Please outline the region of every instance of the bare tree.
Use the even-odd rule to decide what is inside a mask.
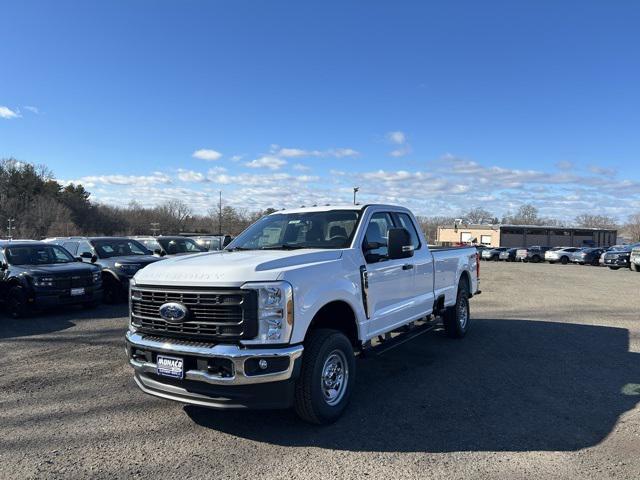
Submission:
[[[628,220],[624,227],[625,232],[631,237],[631,242],[640,242],[640,212],[636,212],[628,217]]]
[[[492,221],[496,218],[492,213],[485,209],[480,207],[477,207],[472,209],[462,216],[463,220],[467,224],[474,224],[495,223]]]
[[[615,219],[611,217],[604,215],[597,215],[585,213],[577,216],[574,221],[577,226],[589,228],[603,228],[610,229],[617,228],[617,223]]]

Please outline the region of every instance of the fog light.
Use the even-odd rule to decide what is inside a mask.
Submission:
[[[268,365],[268,363],[265,359],[261,359],[260,361],[259,359],[258,365],[261,370],[263,370],[267,369]]]

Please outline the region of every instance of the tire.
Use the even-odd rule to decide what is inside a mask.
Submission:
[[[15,286],[10,288],[8,297],[6,301],[7,311],[12,318],[22,318],[26,317],[31,313],[31,309],[28,303],[26,292],[22,286]]]
[[[106,304],[115,304],[121,301],[123,296],[122,288],[118,282],[108,274],[104,274],[103,277],[103,299]]]
[[[631,263],[630,265],[630,269],[635,272],[640,272],[640,266],[636,265],[635,263]]]
[[[560,260],[560,263],[564,265],[566,265],[568,262],[568,257],[564,256],[562,256]]]
[[[304,421],[315,424],[329,424],[335,422],[342,414],[349,402],[355,379],[355,358],[352,345],[348,338],[339,331],[328,329],[318,329],[310,332],[305,344],[300,375],[296,382],[294,406],[297,415]],[[337,387],[336,391],[327,387],[331,386],[326,382],[333,382]]]
[[[540,261],[540,257],[536,255],[536,256],[533,257],[532,260],[533,263],[539,263]]]
[[[468,287],[464,281],[459,286],[455,305],[446,309],[443,318],[443,323],[446,334],[452,338],[463,338],[466,334],[470,325],[470,312],[468,296]]]

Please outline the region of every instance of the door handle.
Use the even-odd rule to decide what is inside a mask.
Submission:
[[[414,265],[412,264],[406,264],[402,266],[402,269],[405,270],[410,270],[414,268]]]

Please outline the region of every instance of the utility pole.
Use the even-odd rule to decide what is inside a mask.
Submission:
[[[219,232],[218,232],[221,237],[222,234],[222,191],[219,191]]]
[[[354,187],[353,190],[353,204],[356,205],[356,195],[359,190],[360,187]]]
[[[154,222],[150,223],[151,227],[151,231],[153,236],[157,236],[157,234],[160,230],[160,223],[158,222]]]
[[[11,218],[10,218],[8,220],[8,228],[7,226],[8,234],[8,239],[11,240],[12,240],[12,231],[17,227],[13,226],[13,224],[15,221],[15,219]]]

